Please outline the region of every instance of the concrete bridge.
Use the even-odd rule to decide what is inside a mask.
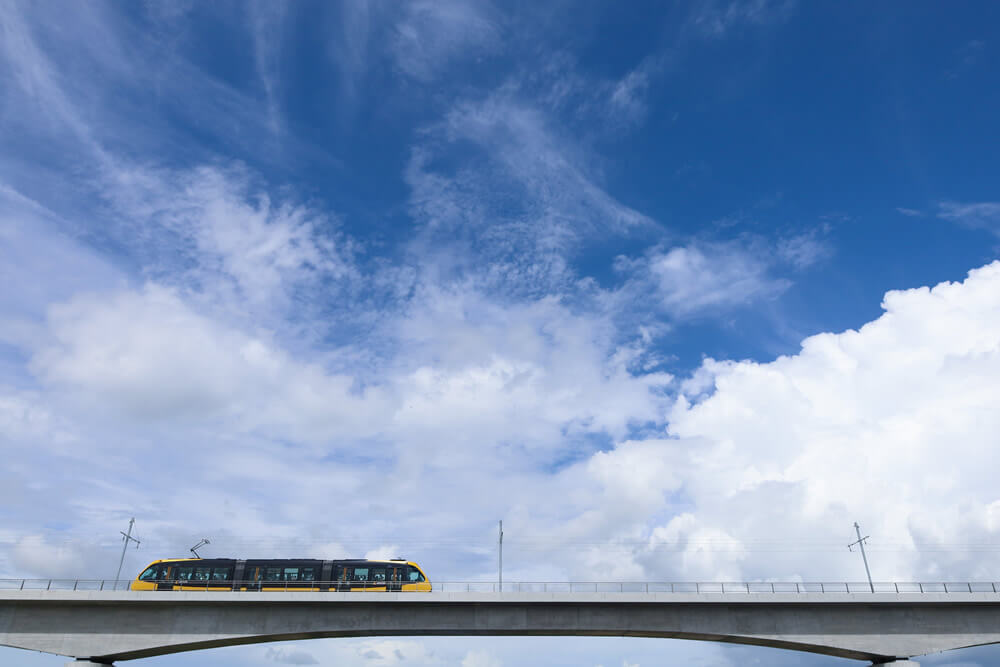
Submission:
[[[483,636],[623,636],[677,638],[767,646],[867,661],[873,664],[916,665],[907,658],[964,647],[1000,642],[1000,594],[993,592],[877,593],[751,592],[749,585],[744,592],[663,593],[659,592],[454,592],[408,593],[47,591],[41,590],[0,591],[0,641],[2,645],[74,657],[78,667],[230,645],[315,638],[426,635]]]

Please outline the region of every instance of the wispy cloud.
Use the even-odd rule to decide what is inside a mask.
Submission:
[[[122,220],[121,243],[132,243],[147,259],[156,262],[150,267],[158,277],[181,276],[184,282],[192,281],[202,291],[235,289],[238,297],[253,306],[290,306],[296,289],[303,285],[322,282],[335,292],[339,285],[358,276],[353,261],[354,243],[339,233],[337,220],[328,214],[299,205],[273,202],[267,195],[251,197],[252,176],[238,165],[228,169],[209,167],[178,171],[134,167],[117,169],[103,184],[104,194]]]
[[[969,69],[973,68],[982,57],[986,50],[986,42],[978,39],[974,39],[967,42],[955,51],[955,57],[956,61],[951,67],[946,70],[946,76],[951,79],[957,78]]]
[[[721,37],[733,30],[746,25],[765,25],[783,22],[793,13],[797,0],[704,0],[695,6],[691,20],[695,28],[712,37]]]
[[[46,6],[12,3],[0,10],[0,29],[5,37],[0,42],[0,73],[12,91],[0,103],[15,122],[0,130],[16,137],[27,134],[36,145],[53,149],[38,151],[29,168],[66,169],[68,164],[91,163],[89,170],[116,170],[123,145],[131,152],[167,153],[178,144],[196,151],[182,127],[186,124],[212,136],[218,147],[244,159],[261,158],[271,165],[292,153],[331,163],[332,159],[292,136],[275,137],[273,131],[279,106],[259,104],[257,96],[243,91],[196,66],[186,56],[183,40],[147,39],[145,16],[124,17],[99,4],[74,5],[58,9],[58,18]],[[266,99],[275,103],[278,90],[277,67],[278,39],[261,18],[257,54],[269,91]],[[61,31],[63,23],[78,25],[79,30]],[[15,162],[19,155],[6,154],[0,160]],[[9,173],[28,171],[10,164]],[[212,154],[201,149],[201,157],[208,160]],[[49,163],[51,154],[60,155]]]
[[[254,43],[254,51],[257,72],[266,96],[268,113],[272,130],[278,133],[282,128],[280,97],[282,87],[280,77],[285,19],[290,5],[263,1],[251,2],[248,8],[248,19],[251,33]]]
[[[374,39],[378,44],[380,37],[373,38],[373,16],[375,12],[369,0],[358,0],[354,2],[340,3],[337,9],[336,20],[331,29],[335,35],[328,46],[330,53],[332,65],[336,69],[345,109],[352,109],[357,100],[360,87],[368,71],[374,48],[371,43]]]
[[[27,123],[38,114],[70,132],[91,150],[102,152],[92,134],[90,124],[81,114],[80,108],[65,90],[75,80],[59,72],[50,58],[50,52],[40,47],[35,36],[35,27],[30,19],[21,13],[19,3],[6,3],[0,10],[0,52],[3,56],[2,62],[10,78],[14,83],[13,89],[19,89],[23,96],[5,96],[8,110],[20,116],[22,121]],[[23,100],[29,100],[30,104],[17,104]],[[89,20],[83,20],[84,24],[94,23]],[[84,9],[82,18],[88,15]]]
[[[796,235],[779,239],[776,243],[775,251],[777,258],[789,263],[798,270],[803,270],[831,257],[834,253],[833,246],[823,235],[823,230],[816,230]]]
[[[445,122],[429,129],[423,142],[415,149],[406,175],[413,192],[411,203],[414,217],[431,237],[443,234],[452,239],[468,239],[495,267],[506,266],[497,278],[515,289],[553,286],[567,279],[566,258],[583,239],[625,233],[632,228],[654,224],[648,217],[613,198],[598,182],[599,173],[585,148],[560,135],[540,110],[518,99],[515,90],[505,88],[482,100],[459,104],[449,113]],[[455,147],[464,148],[463,162],[446,170],[441,168],[456,157]]]
[[[502,18],[490,3],[484,0],[419,0],[401,6],[403,14],[395,23],[395,33],[391,46],[396,66],[399,70],[419,81],[430,81],[454,60],[467,60],[476,54],[489,53],[500,46],[502,38]]]
[[[661,54],[647,56],[617,77],[583,72],[574,57],[563,51],[545,56],[542,67],[534,66],[507,84],[507,90],[517,90],[522,97],[535,100],[540,107],[559,112],[562,122],[584,129],[587,134],[617,134],[624,130],[631,130],[643,123],[648,111],[648,97],[666,68],[667,59]]]
[[[963,203],[947,201],[939,203],[937,216],[940,218],[954,222],[971,229],[982,229],[990,232],[1000,237],[1000,202]]]

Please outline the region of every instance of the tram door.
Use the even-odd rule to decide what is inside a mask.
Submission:
[[[254,565],[246,564],[243,574],[244,583],[246,591],[261,591],[261,580],[263,577],[263,572],[264,568]]]
[[[387,591],[402,591],[402,585],[406,571],[406,566],[391,565],[387,569]]]
[[[176,566],[168,565],[157,575],[157,591],[168,591],[173,590],[176,583],[175,578],[177,569]],[[160,567],[163,568],[162,564]]]

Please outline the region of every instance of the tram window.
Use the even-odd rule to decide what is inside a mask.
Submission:
[[[353,572],[352,581],[368,581],[368,568],[354,567]]]
[[[211,579],[214,581],[229,581],[232,577],[232,569],[227,567],[218,567],[212,568]]]
[[[175,568],[175,573],[174,578],[181,581],[191,581],[196,567],[190,566],[179,566]]]
[[[370,575],[369,580],[376,582],[385,582],[386,576],[385,568],[372,568],[370,571]]]
[[[298,579],[301,581],[314,581],[316,578],[316,567],[302,567],[298,569]]]
[[[166,566],[162,564],[151,566],[144,571],[139,577],[140,580],[145,581],[153,581],[163,579],[165,575]]]
[[[425,581],[424,576],[417,570],[411,566],[408,569],[408,580],[411,582],[420,582]]]
[[[197,581],[208,581],[211,577],[212,567],[195,567],[191,579]]]
[[[262,577],[264,581],[282,581],[282,567],[265,567],[264,570],[264,576]]]
[[[284,573],[283,581],[295,581],[299,580],[299,568],[284,568]]]

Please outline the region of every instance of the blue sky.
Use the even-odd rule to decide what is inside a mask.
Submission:
[[[358,2],[343,3],[6,3],[0,11],[0,441],[5,456],[0,507],[0,575],[13,577],[114,576],[120,531],[134,515],[144,544],[127,560],[130,572],[210,536],[214,555],[406,556],[420,561],[437,582],[494,577],[496,520],[504,519],[508,580],[857,580],[860,563],[845,548],[857,519],[872,536],[873,576],[885,580],[996,579],[992,555],[1000,537],[1000,499],[989,471],[1000,396],[1000,200],[995,175],[1000,87],[995,38],[1000,10],[994,3],[808,3],[762,0],[702,0],[685,3]],[[622,640],[576,641],[417,639],[248,647],[148,660],[149,664],[522,664],[639,664],[843,661],[711,644]],[[931,664],[996,664],[999,653],[989,648],[927,660]]]

